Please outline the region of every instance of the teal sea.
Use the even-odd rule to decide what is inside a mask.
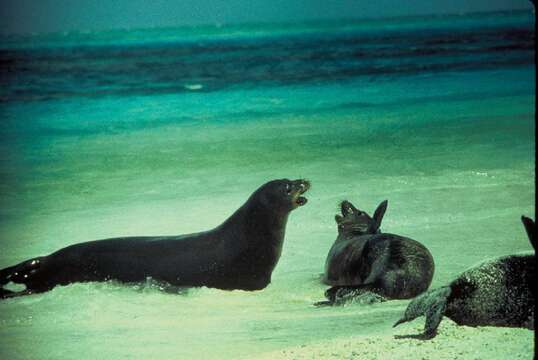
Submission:
[[[340,201],[347,199],[370,214],[382,200],[389,200],[382,231],[405,235],[424,243],[431,251],[437,264],[432,287],[444,284],[465,269],[488,258],[532,250],[519,219],[522,213],[535,218],[535,95],[534,14],[526,11],[480,14],[310,23],[219,26],[8,36],[0,39],[0,269],[81,241],[129,235],[170,235],[208,230],[224,221],[260,184],[275,178],[308,178],[312,183],[308,204],[290,214],[283,251],[269,288],[255,292],[192,289],[178,295],[165,293],[152,283],[129,287],[115,283],[87,283],[55,288],[52,292],[0,302],[0,354],[3,359],[190,359],[196,356],[205,359],[255,358],[258,354],[353,335],[389,334],[408,301],[393,301],[371,305],[354,304],[338,308],[315,308],[311,304],[322,299],[325,288],[320,282],[326,255],[337,234],[334,218]],[[520,352],[530,358],[531,343]]]

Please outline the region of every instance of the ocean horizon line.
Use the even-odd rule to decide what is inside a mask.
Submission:
[[[51,41],[58,42],[67,40],[71,37],[81,41],[82,46],[96,46],[100,44],[84,44],[91,38],[104,40],[114,38],[121,41],[122,36],[131,35],[131,39],[125,39],[127,44],[137,44],[148,41],[132,38],[133,34],[142,33],[146,34],[154,32],[175,35],[173,39],[160,36],[149,43],[184,42],[213,39],[241,38],[247,36],[265,36],[269,37],[273,35],[314,33],[324,30],[330,31],[355,30],[360,30],[362,26],[371,25],[387,22],[411,22],[425,18],[433,21],[494,16],[500,14],[506,14],[512,16],[521,16],[534,14],[534,9],[505,9],[507,10],[484,11],[478,11],[455,13],[390,16],[386,17],[342,18],[330,18],[310,19],[297,22],[285,21],[222,23],[213,23],[189,25],[142,27],[123,27],[104,29],[92,29],[15,33],[0,33],[0,50],[5,50],[11,48],[5,45],[19,45],[14,48],[32,46],[32,44]],[[183,35],[195,35],[192,39],[182,38]],[[69,42],[62,46],[69,46]]]

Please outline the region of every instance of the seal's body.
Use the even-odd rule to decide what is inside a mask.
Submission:
[[[382,202],[375,212],[373,218],[364,212],[355,208],[350,202],[344,201],[341,205],[342,216],[337,215],[335,219],[338,225],[338,236],[327,257],[323,281],[327,284],[334,286],[325,293],[330,302],[322,302],[317,304],[337,304],[354,298],[367,292],[372,292],[386,299],[404,299],[411,298],[427,290],[433,277],[434,269],[434,263],[431,254],[425,246],[415,240],[402,236],[380,232],[379,227],[387,206],[387,201]]]
[[[5,285],[10,282],[26,284],[26,290],[15,293],[3,288],[0,293],[1,298],[47,291],[58,285],[65,285],[76,282],[115,280],[126,283],[144,281],[147,277],[176,286],[187,287],[204,286],[223,289],[259,290],[264,288],[271,282],[271,274],[280,257],[288,215],[294,209],[306,203],[306,198],[301,196],[309,187],[309,182],[302,180],[291,181],[285,179],[268,182],[252,194],[246,203],[221,225],[212,230],[193,234],[173,236],[126,237],[92,241],[68,246],[47,256],[30,259],[12,267],[0,270],[0,284]]]
[[[448,285],[425,293],[413,300],[408,306],[403,316],[394,326],[414,319],[422,315],[426,316],[424,334],[407,336],[427,339],[434,337],[437,333],[437,329],[443,317],[447,316],[459,325],[480,326],[520,327],[534,329],[534,311],[536,295],[533,291],[536,281],[535,254],[523,254],[503,257],[487,261],[464,272]],[[525,226],[531,242],[535,248],[534,222],[529,218],[521,217]]]

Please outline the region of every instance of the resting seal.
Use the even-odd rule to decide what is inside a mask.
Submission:
[[[327,290],[325,294],[329,301],[320,302],[316,305],[328,305],[339,304],[366,294],[373,295],[378,300],[411,298],[427,290],[432,280],[434,269],[434,261],[428,249],[418,242],[407,237],[386,233],[381,233],[380,227],[388,202],[384,200],[375,211],[373,218],[363,211],[357,209],[348,201],[342,201],[341,206],[342,216],[336,214],[335,219],[338,226],[338,236],[327,256],[323,282],[334,287]]]
[[[271,282],[271,275],[280,257],[289,213],[308,201],[301,195],[311,187],[308,181],[283,179],[268,182],[255,191],[241,207],[223,223],[212,230],[193,234],[173,236],[125,237],[85,242],[65,247],[47,256],[33,258],[0,271],[0,286],[12,282],[26,285],[26,290],[15,292],[1,288],[0,297],[4,298],[47,291],[56,286],[79,282],[115,280],[127,283],[144,281],[147,277],[181,287],[195,287],[202,286],[230,290],[234,289],[257,290],[265,288]]]
[[[394,326],[413,320],[422,315],[427,316],[423,334],[403,336],[422,339],[430,339],[436,336],[438,327],[443,317],[447,316],[459,325],[483,326],[518,327],[534,330],[534,320],[535,294],[532,287],[536,285],[535,272],[535,255],[531,254],[507,256],[487,261],[464,272],[448,285],[425,293],[411,301],[401,319],[396,322]],[[535,227],[533,220],[523,216],[522,220],[532,245],[536,250]]]

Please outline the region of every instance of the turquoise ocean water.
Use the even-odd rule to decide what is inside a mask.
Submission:
[[[370,213],[384,199],[390,200],[382,230],[412,237],[430,248],[437,266],[432,286],[440,286],[471,265],[491,257],[531,250],[519,219],[523,213],[534,217],[535,144],[534,15],[526,12],[397,19],[114,31],[3,37],[0,44],[0,175],[0,268],[82,241],[125,235],[161,235],[194,232],[215,227],[240,206],[259,185],[274,178],[308,178],[312,183],[308,204],[290,215],[283,252],[269,288],[258,292],[193,289],[179,295],[164,294],[155,285],[123,286],[115,283],[83,284],[55,288],[53,292],[0,302],[0,353],[5,359],[188,358],[195,356],[211,359],[250,357],[262,352],[355,334],[388,333],[407,301],[317,309],[311,303],[322,299],[325,287],[318,281],[328,251],[337,234],[334,218],[340,200],[347,199]]]

